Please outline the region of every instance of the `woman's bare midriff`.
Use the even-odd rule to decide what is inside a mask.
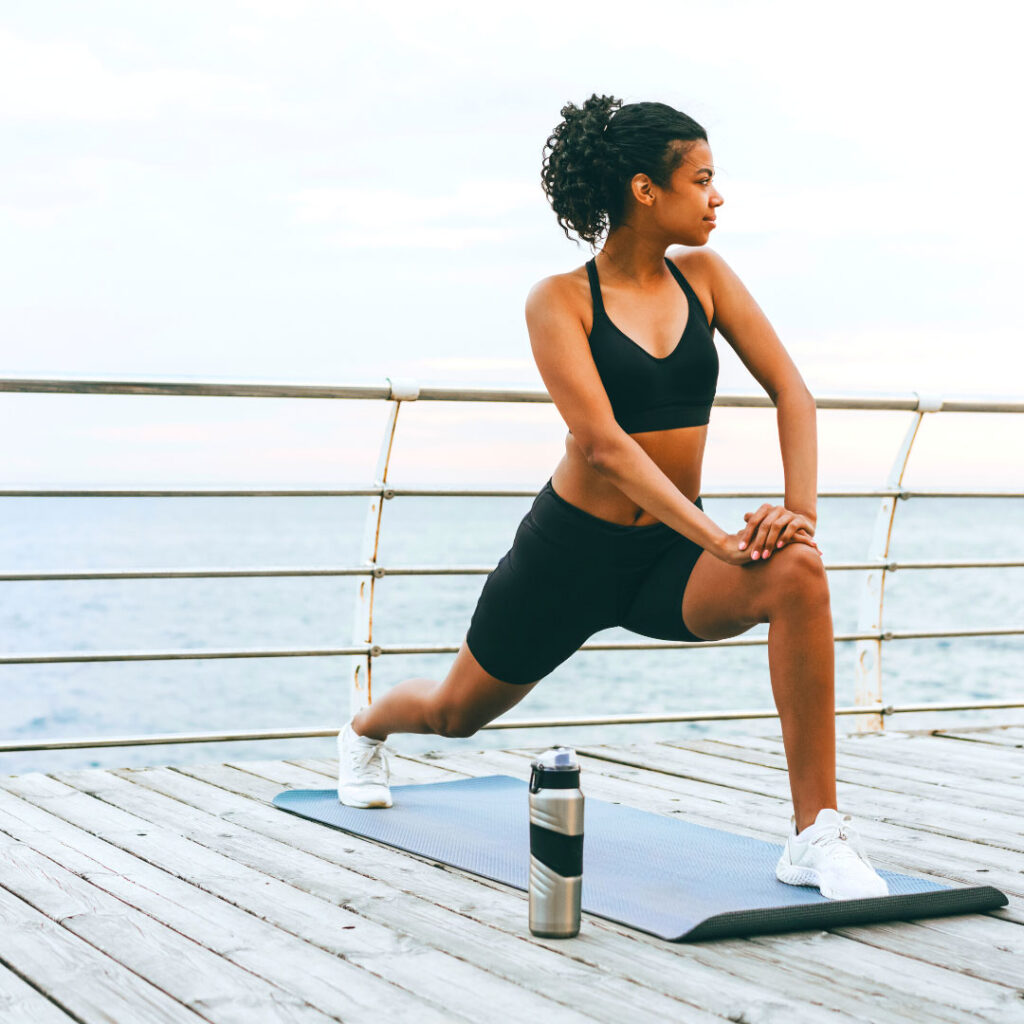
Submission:
[[[566,437],[566,453],[553,472],[551,479],[553,488],[564,500],[599,518],[622,525],[643,526],[657,522],[656,517],[648,513],[597,471],[588,461],[569,431]],[[694,502],[700,493],[700,476],[708,428],[707,424],[695,426],[633,434],[633,438],[687,498]]]

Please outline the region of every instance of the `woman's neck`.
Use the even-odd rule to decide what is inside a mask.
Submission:
[[[648,283],[660,279],[665,273],[665,245],[657,240],[643,238],[633,232],[620,227],[608,235],[596,259],[603,267],[611,268],[613,274],[641,288]]]

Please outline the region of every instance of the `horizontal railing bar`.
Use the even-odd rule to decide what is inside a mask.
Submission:
[[[0,740],[0,753],[69,749],[219,742],[262,741],[334,737],[341,726],[330,728],[305,728],[224,732],[186,733],[132,736],[52,739],[30,741]],[[615,725],[772,718],[779,718],[777,709],[752,709],[748,710],[639,714],[593,717],[496,720],[481,727],[492,730]],[[1002,709],[1024,707],[1024,701],[992,700],[928,704],[885,705],[879,703],[870,705],[837,707],[835,715],[881,714],[886,715],[913,712]]]
[[[902,499],[919,498],[1024,498],[1024,491],[980,491],[961,490],[957,491],[937,490],[921,490],[901,489],[897,491],[889,492]]]
[[[156,661],[210,660],[264,658],[293,658],[312,657],[363,656],[373,653],[367,645],[318,649],[183,650],[163,652],[144,651],[136,652],[111,652],[22,654],[0,655],[0,665]],[[437,653],[448,650],[457,651],[458,647],[443,647]]]
[[[35,497],[113,498],[122,497],[342,497],[381,496],[387,499],[403,497],[535,497],[536,489],[510,488],[430,488],[352,487],[335,489],[232,489],[184,488],[142,489],[104,488],[77,489],[59,488],[0,488],[0,498]],[[920,490],[877,488],[869,489],[821,490],[817,498],[990,498],[995,499],[1024,498],[1024,491],[990,490]],[[782,489],[756,490],[712,490],[700,492],[703,499],[748,499],[786,496]]]
[[[76,581],[99,580],[243,578],[374,576],[379,579],[388,576],[442,576],[485,575],[493,571],[494,566],[405,566],[385,567],[380,565],[324,568],[295,567],[291,568],[268,567],[247,569],[219,569],[213,568],[104,570],[51,572],[29,571],[0,571],[0,582],[29,581]],[[826,563],[825,568],[830,571],[864,571],[884,568],[888,571],[982,568],[1001,568],[1024,567],[1024,560],[959,560],[904,562],[876,560],[844,563]]]
[[[661,722],[710,721],[728,719],[779,718],[778,709],[755,709],[726,712],[715,711],[704,712],[637,714],[608,717],[586,717],[570,719],[532,719],[507,722],[497,721],[484,725],[482,729],[522,728],[601,725],[610,724],[643,724]],[[931,704],[884,705],[880,703],[861,706],[842,706],[835,709],[835,715],[880,714],[887,715],[912,712],[995,709],[1024,707],[1024,700],[992,700],[968,702],[946,702]]]
[[[0,572],[0,582],[27,581],[170,579],[314,577],[343,577],[365,575],[434,575],[487,574],[492,568],[476,567],[447,568],[443,567],[403,568],[389,569],[384,572],[375,571],[373,567],[303,568],[203,569],[103,570],[97,571],[37,573]]]
[[[1024,560],[1013,559],[1009,560],[956,560],[868,562],[827,565],[827,568],[836,570],[847,569],[855,570],[885,567],[888,571],[909,570],[987,568],[999,568],[1024,567]]]
[[[179,488],[145,489],[94,488],[90,489],[45,489],[1,488],[0,497],[101,497],[105,498],[126,497],[297,497],[343,497],[380,495],[381,488],[309,489],[188,489]]]
[[[395,394],[390,382],[381,385],[288,383],[284,382],[135,379],[123,380],[92,378],[0,378],[0,392],[68,394],[106,394],[162,396],[391,400]],[[542,388],[496,388],[469,385],[457,387],[419,386],[416,401],[552,402],[550,395]],[[916,392],[880,394],[847,390],[814,395],[817,408],[872,410],[918,410],[922,405],[922,396]],[[987,397],[938,395],[933,405],[930,395],[924,399],[927,411],[1024,413],[1024,400],[998,395]],[[773,407],[768,394],[757,392],[723,391],[716,395],[714,405],[730,407]]]
[[[0,655],[0,665],[185,660],[367,656],[457,653],[462,645],[444,644],[402,645],[387,646],[374,644],[318,649],[179,650],[167,652],[79,652],[29,653]],[[834,642],[850,642],[864,640],[940,639],[950,637],[976,637],[1024,635],[1024,626],[953,630],[903,631],[893,630],[834,634]],[[585,643],[578,649],[582,651],[596,650],[615,651],[758,646],[769,643],[766,635],[751,638],[741,637],[696,642],[680,641],[638,641]]]

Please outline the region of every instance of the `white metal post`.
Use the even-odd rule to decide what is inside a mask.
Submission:
[[[375,585],[380,573],[376,571],[382,518],[383,501],[390,496],[386,488],[389,463],[397,425],[398,414],[402,401],[415,401],[419,395],[419,385],[411,379],[387,377],[391,392],[389,398],[390,403],[375,469],[373,486],[380,489],[380,493],[372,496],[367,507],[360,551],[362,559],[361,564],[374,571],[370,574],[358,577],[353,627],[353,645],[370,644],[369,653],[353,657],[350,684],[348,713],[342,720],[346,721],[372,702],[372,665],[375,654],[373,647],[373,602]]]
[[[882,703],[882,638],[856,641],[855,669],[856,679],[855,706],[876,705]],[[885,579],[888,565],[866,571],[858,619],[858,632],[882,633]],[[940,395],[922,395],[917,392],[918,408],[912,414],[912,420],[905,433],[887,478],[886,488],[900,489],[913,444],[925,412],[941,411],[943,400]],[[868,557],[888,562],[896,508],[896,496],[885,496],[876,516]],[[882,713],[867,713],[855,716],[854,733],[881,732],[884,728]]]

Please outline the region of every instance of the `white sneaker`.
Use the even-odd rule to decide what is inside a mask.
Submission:
[[[389,787],[389,752],[384,741],[358,735],[353,731],[351,719],[338,734],[338,798],[341,803],[355,807],[392,807],[392,799]]]
[[[825,897],[831,899],[855,899],[889,895],[888,884],[872,867],[860,837],[850,822],[851,815],[842,816],[834,808],[821,808],[814,823],[797,834],[795,824],[795,816],[791,816],[791,831],[776,868],[777,879],[787,884],[817,886]]]

